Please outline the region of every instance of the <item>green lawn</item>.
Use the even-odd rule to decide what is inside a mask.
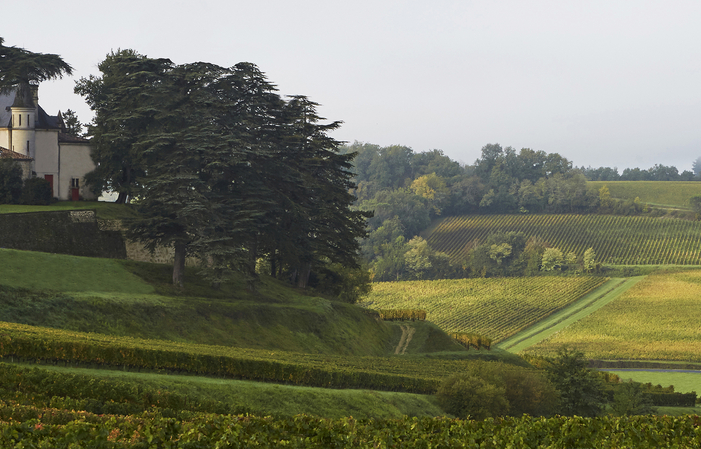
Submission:
[[[135,294],[144,294],[155,293],[155,288],[125,268],[121,261],[114,259],[104,259],[73,256],[7,249],[0,249],[0,284],[7,286],[38,290],[49,290],[75,292],[105,292]]]
[[[691,373],[668,371],[659,370],[655,371],[631,370],[607,370],[606,371],[611,372],[617,375],[624,381],[631,379],[636,382],[649,383],[666,387],[673,385],[676,392],[686,393],[693,392],[701,393],[701,372],[695,373]]]
[[[49,211],[72,210],[95,209],[98,218],[109,220],[134,218],[138,216],[135,211],[130,205],[118,204],[108,202],[88,201],[60,201],[47,206],[20,205],[4,204],[0,205],[0,214],[5,213],[45,212]]]

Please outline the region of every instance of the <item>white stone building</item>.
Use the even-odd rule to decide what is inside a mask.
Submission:
[[[65,126],[60,112],[55,116],[48,115],[38,103],[38,86],[32,86],[32,98],[24,98],[15,91],[0,96],[0,157],[9,157],[16,160],[22,165],[26,177],[36,176],[47,179],[52,184],[52,195],[60,200],[95,199],[95,195],[91,193],[84,180],[84,176],[96,167],[90,156],[91,150],[90,142],[86,139],[72,136],[65,132]]]

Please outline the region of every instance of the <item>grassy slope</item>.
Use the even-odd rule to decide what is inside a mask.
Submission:
[[[405,393],[383,392],[367,390],[345,390],[303,387],[197,376],[169,375],[129,372],[114,370],[58,367],[54,366],[32,364],[23,366],[48,370],[68,375],[88,376],[93,378],[125,383],[138,387],[177,394],[187,397],[194,401],[202,403],[219,401],[225,404],[247,409],[252,413],[263,415],[293,415],[302,413],[330,418],[339,418],[351,415],[356,418],[400,418],[405,415],[414,416],[437,416],[444,415],[433,396]]]
[[[615,300],[593,313],[540,343],[527,349],[525,353],[544,354],[553,354],[563,345],[568,345],[583,351],[588,358],[604,360],[659,360],[701,362],[701,329],[698,318],[701,314],[701,270],[671,271],[656,272],[646,277]]]
[[[277,281],[264,278],[256,293],[250,292],[242,281],[232,281],[215,290],[197,276],[195,268],[186,273],[187,285],[185,291],[175,291],[170,283],[170,266],[106,259],[98,259],[1,249],[0,254],[0,320],[27,324],[103,334],[231,346],[333,354],[384,355],[392,352],[401,335],[401,330],[387,323],[379,322],[365,314],[357,307],[319,297],[308,296]],[[409,352],[452,350],[455,344],[439,331],[423,331],[409,348]]]
[[[637,196],[644,203],[675,208],[689,208],[688,200],[692,196],[697,195],[701,195],[701,182],[691,181],[592,181],[587,184],[597,190],[606,185],[609,189],[610,193],[613,198],[628,200],[634,200]]]

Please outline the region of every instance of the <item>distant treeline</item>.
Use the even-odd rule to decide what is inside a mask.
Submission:
[[[686,170],[680,173],[676,167],[657,164],[646,170],[638,168],[626,168],[619,174],[617,167],[601,167],[597,168],[587,167],[580,167],[579,169],[589,181],[701,181],[701,158],[694,161],[693,167],[693,171]]]

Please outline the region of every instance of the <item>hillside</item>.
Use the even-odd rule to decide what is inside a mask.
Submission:
[[[319,297],[307,296],[272,279],[265,278],[257,293],[248,292],[243,282],[230,282],[217,291],[197,279],[196,269],[188,269],[189,283],[184,292],[174,292],[170,284],[170,266],[109,259],[100,259],[2,249],[0,253],[1,278],[0,283],[0,320],[77,331],[198,343],[309,352],[369,355],[382,355],[392,351],[402,332],[398,327],[376,321],[356,307]]]
[[[512,278],[468,279],[421,281],[387,282],[375,284],[372,292],[360,305],[375,309],[401,308],[427,310],[427,320],[434,323],[447,332],[477,333],[490,338],[495,344],[504,339],[557,311],[600,287],[608,279],[599,277],[521,277]]]
[[[483,243],[490,234],[501,232],[523,232],[527,238],[538,238],[566,253],[573,252],[580,258],[589,247],[594,249],[598,261],[608,264],[635,265],[662,264],[701,265],[701,222],[677,219],[630,216],[553,214],[549,215],[469,215],[446,217],[436,221],[423,235],[433,249],[448,254],[453,261],[458,262],[464,259],[477,242]]]
[[[642,203],[646,203],[652,206],[657,206],[669,208],[676,208],[689,209],[689,198],[696,195],[701,195],[701,183],[697,181],[589,181],[587,185],[598,190],[605,185],[608,189],[612,198],[626,200],[633,200],[638,197]]]

